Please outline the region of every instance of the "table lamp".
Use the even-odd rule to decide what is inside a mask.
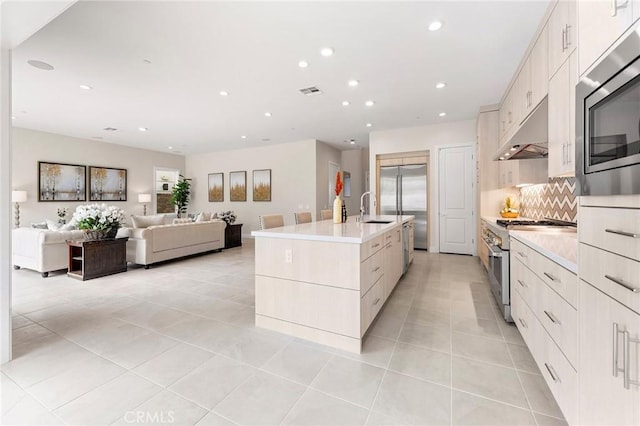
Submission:
[[[150,203],[151,201],[151,194],[142,193],[144,194],[138,194],[138,202],[143,204],[143,213],[146,217],[147,212],[147,208],[146,203]]]
[[[12,191],[12,200],[15,204],[15,217],[14,215],[15,223],[15,228],[18,228],[20,225],[20,208],[19,204],[27,201],[27,191]]]

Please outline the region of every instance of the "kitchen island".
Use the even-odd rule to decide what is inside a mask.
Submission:
[[[363,336],[413,258],[413,216],[365,216],[363,222],[356,222],[356,217],[349,217],[346,223],[336,225],[330,220],[287,226],[252,232],[255,239],[256,326],[265,328],[323,344],[354,352],[360,352]]]

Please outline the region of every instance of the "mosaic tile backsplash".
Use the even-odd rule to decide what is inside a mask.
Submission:
[[[547,184],[543,184],[528,186],[520,189],[520,216],[527,217],[533,219],[542,219],[546,217],[568,221],[577,222],[577,200],[575,196],[576,182],[576,178],[551,178]]]

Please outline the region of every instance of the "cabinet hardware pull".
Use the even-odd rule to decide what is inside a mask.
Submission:
[[[374,301],[373,306],[375,306],[380,302],[380,298],[378,298]]]
[[[544,364],[551,377],[555,383],[559,383],[560,381],[560,379],[555,372],[554,368],[545,362]]]
[[[618,365],[618,336],[619,332],[617,323],[613,323],[613,377],[618,377],[618,373],[623,370],[621,370]]]
[[[517,254],[521,257],[526,259],[527,257],[527,255],[520,251],[518,251]]]
[[[528,288],[528,286],[522,281],[518,279],[517,282],[524,288]]]
[[[628,232],[615,230],[611,229],[605,229],[605,232],[614,234],[628,237],[633,238],[638,238],[638,236],[637,234]]]
[[[630,385],[640,386],[640,381],[636,380],[631,380],[630,357],[629,350],[630,352],[630,343],[640,344],[640,339],[631,339],[629,331],[622,332],[623,336],[623,354],[624,374],[623,381],[625,389],[630,389]]]
[[[528,327],[526,323],[522,318],[518,318],[519,321],[524,328],[528,328]]]
[[[562,52],[565,52],[567,48],[566,45],[566,28],[564,29],[562,29]]]
[[[570,29],[572,28],[571,25],[566,24],[565,27],[565,37],[567,49],[571,46],[569,32]]]
[[[372,244],[372,248],[376,248],[381,244],[377,243],[373,245]]]
[[[545,310],[542,311],[546,314],[546,315],[554,324],[561,325],[560,321],[551,313]]]
[[[542,273],[547,277],[553,281],[559,281],[558,279],[551,274],[547,272]]]
[[[379,266],[375,268],[371,271],[374,273],[376,272],[381,268]]]
[[[621,286],[634,293],[636,293],[640,292],[640,288],[636,288],[626,283],[622,280],[611,276],[609,275],[604,275],[605,278]]]

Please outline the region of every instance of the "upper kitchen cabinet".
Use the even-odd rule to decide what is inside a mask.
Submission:
[[[529,79],[525,81],[524,91],[526,100],[526,94],[528,91],[528,97],[529,101],[525,109],[522,119],[526,118],[548,94],[548,34],[546,26],[540,34],[529,57],[530,66],[530,74]]]
[[[560,0],[556,5],[549,19],[548,24],[549,50],[548,48],[548,74],[550,79],[576,48],[577,27],[576,26],[577,21],[576,0]]]
[[[488,109],[480,112],[477,119],[477,129],[478,157],[480,173],[480,187],[481,191],[487,191],[499,188],[499,168],[493,160],[493,155],[499,146],[499,111],[496,109]]]
[[[577,81],[577,55],[575,51],[561,66],[549,82],[548,107],[548,130],[549,134],[548,149],[548,169],[549,177],[568,176],[575,176],[575,170],[575,89]]]
[[[578,15],[578,24],[580,28],[578,34],[579,50],[579,75],[583,75],[588,68],[595,63],[598,59],[631,25],[639,17],[640,0],[580,0],[577,5]]]

